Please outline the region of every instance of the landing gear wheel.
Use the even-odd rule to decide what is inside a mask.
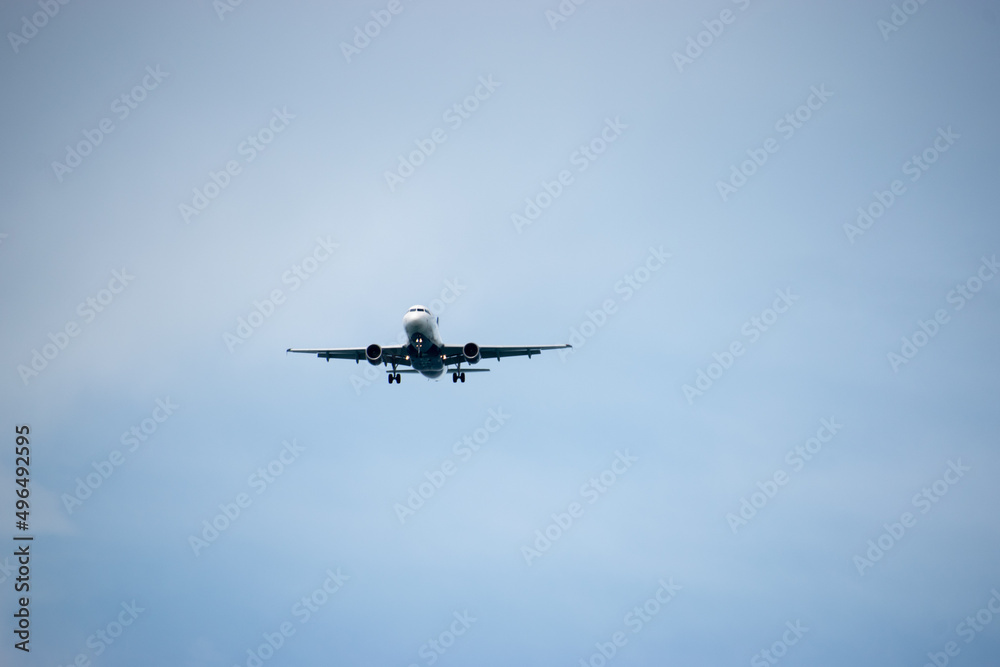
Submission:
[[[458,380],[458,373],[453,372],[453,383],[456,383]]]
[[[466,375],[465,372],[461,372],[459,375],[461,382],[464,383],[466,379]]]
[[[398,384],[402,383],[401,382],[401,375],[398,373],[396,373],[395,376],[395,382]]]
[[[390,374],[387,374],[388,383],[391,384],[394,382],[394,374],[388,373]]]

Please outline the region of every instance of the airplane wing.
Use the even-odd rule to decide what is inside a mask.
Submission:
[[[571,348],[573,346],[566,344],[559,345],[525,346],[478,346],[482,360],[495,359],[499,361],[500,357],[523,356],[532,356],[546,350]],[[453,365],[466,360],[463,354],[463,346],[445,345],[441,351],[445,357],[444,361],[446,365]]]
[[[290,348],[285,352],[312,354],[324,359],[342,359],[355,360],[357,364],[362,360],[366,360],[366,348],[359,348],[304,349],[294,349]],[[402,346],[382,346],[382,361],[392,364],[407,366],[412,365],[407,358],[407,353]]]

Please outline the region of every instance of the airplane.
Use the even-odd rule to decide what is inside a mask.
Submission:
[[[488,368],[462,368],[462,364],[476,365],[480,360],[513,356],[531,356],[545,350],[571,348],[569,344],[537,346],[481,346],[472,342],[460,346],[444,344],[438,330],[439,317],[434,316],[425,306],[415,305],[406,312],[403,319],[404,331],[409,342],[405,345],[383,346],[374,343],[364,348],[300,349],[289,348],[286,352],[313,354],[326,359],[352,359],[359,363],[363,358],[373,365],[391,365],[393,370],[387,370],[389,384],[401,382],[401,373],[419,373],[430,379],[437,379],[447,370],[451,370],[453,383],[466,381],[466,372],[489,372]],[[397,370],[397,366],[409,366],[411,369]]]

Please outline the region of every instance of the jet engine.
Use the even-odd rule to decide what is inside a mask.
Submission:
[[[481,355],[479,346],[476,343],[470,342],[463,346],[462,352],[467,363],[474,364],[480,361]]]
[[[372,343],[366,349],[366,357],[369,363],[373,365],[379,365],[382,360],[382,349],[380,345]]]

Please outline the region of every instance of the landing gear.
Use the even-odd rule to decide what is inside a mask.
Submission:
[[[393,374],[392,372],[387,374],[389,384],[396,382],[397,384],[401,383],[401,375],[398,373]]]
[[[453,384],[460,380],[463,384],[465,381],[465,372],[453,372]]]

